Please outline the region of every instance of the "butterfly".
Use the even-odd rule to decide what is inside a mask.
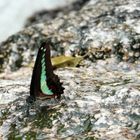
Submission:
[[[54,98],[60,99],[62,93],[63,95],[64,91],[64,87],[63,89],[62,84],[60,81],[59,77],[55,74],[54,74],[52,65],[50,55],[50,44],[47,42],[42,42],[40,48],[39,48],[35,63],[33,70],[31,82],[30,87],[30,98],[32,98],[34,100],[38,99],[43,100],[47,99]]]

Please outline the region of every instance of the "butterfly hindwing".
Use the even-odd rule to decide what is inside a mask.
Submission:
[[[43,94],[48,95],[53,95],[53,93],[49,88],[46,81],[47,81],[46,70],[45,57],[45,53],[46,49],[42,49],[43,51],[42,50],[41,64],[41,70],[40,83],[40,88]]]

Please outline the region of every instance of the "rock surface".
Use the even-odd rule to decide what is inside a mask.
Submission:
[[[65,7],[57,8],[53,10],[42,10],[33,14],[33,15],[28,18],[25,24],[25,28],[26,27],[36,24],[44,22],[50,21],[60,16],[61,17],[63,16],[61,15],[67,14],[71,11],[78,11],[90,0],[75,0],[75,1],[73,0],[73,3],[69,4],[68,6],[68,3]]]
[[[135,0],[119,0],[115,1],[103,0],[92,0],[84,6],[78,11],[71,11],[69,14],[60,16],[51,21],[47,21],[30,27],[10,37],[0,45],[0,69],[2,70],[4,69],[13,70],[22,66],[23,65],[28,64],[33,60],[38,44],[39,40],[43,38],[51,38],[53,44],[52,49],[52,55],[58,55],[62,54],[75,56],[78,55],[86,55],[87,59],[93,62],[99,59],[104,59],[112,57],[117,59],[120,61],[136,62],[140,60],[140,30],[139,26],[140,22],[140,17],[139,19],[140,12],[139,1]]]
[[[70,68],[60,69],[56,71],[56,72],[64,83],[65,93],[60,103],[53,100],[49,100],[44,102],[39,102],[36,104],[37,106],[30,109],[30,114],[27,118],[26,113],[26,109],[27,109],[25,101],[29,93],[29,88],[31,69],[25,68],[13,73],[4,75],[4,73],[1,77],[0,85],[0,93],[1,97],[0,102],[0,134],[3,139],[9,138],[10,139],[20,138],[37,139],[94,139],[109,140],[113,139],[128,140],[140,140],[140,70],[137,66],[127,65],[127,68],[122,68],[122,63],[116,64],[112,63],[108,60],[108,64],[103,61],[100,61],[91,68]],[[41,111],[38,112],[37,109],[39,109],[39,103],[41,107]],[[110,67],[110,65],[114,65],[116,69]]]
[[[0,44],[0,71],[6,71],[0,74],[0,139],[38,139],[66,139],[71,140],[75,139],[94,140],[139,140],[140,138],[140,31],[139,27],[140,21],[139,17],[140,10],[139,6],[140,2],[136,0],[130,1],[132,0],[91,0],[87,3],[78,11],[72,11],[66,15],[59,15],[51,21],[46,21],[39,19],[40,24],[31,26],[20,32],[10,37]],[[65,89],[65,93],[60,102],[53,100],[48,100],[44,102],[38,101],[30,108],[29,114],[27,117],[27,106],[26,99],[29,94],[29,88],[32,69],[29,67],[21,67],[31,63],[36,55],[36,50],[41,39],[50,39],[52,43],[52,56],[60,55],[62,54],[75,56],[80,55],[84,55],[84,59],[79,67],[80,68],[62,68],[55,71],[57,73],[64,84]],[[11,70],[16,70],[20,70],[11,73]]]

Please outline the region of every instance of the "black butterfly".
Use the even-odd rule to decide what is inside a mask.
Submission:
[[[30,100],[35,101],[37,99],[46,100],[44,99],[55,98],[60,99],[62,93],[63,95],[64,91],[64,87],[63,89],[62,84],[60,81],[58,76],[54,74],[52,65],[50,57],[50,44],[47,42],[42,42],[38,52],[34,67],[32,75],[31,83],[30,88],[30,97],[26,100],[29,100],[26,102],[30,102]]]

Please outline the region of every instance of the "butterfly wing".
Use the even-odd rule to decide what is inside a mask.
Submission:
[[[64,88],[62,87],[62,83],[60,81],[58,76],[53,73],[53,68],[51,63],[50,54],[50,49],[49,44],[46,43],[40,46],[35,63],[32,76],[30,88],[30,95],[35,98],[37,97],[44,98],[49,98],[57,96],[58,98],[63,94]]]

